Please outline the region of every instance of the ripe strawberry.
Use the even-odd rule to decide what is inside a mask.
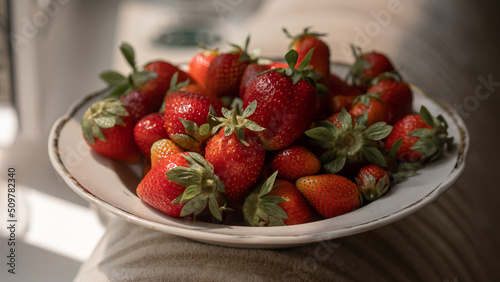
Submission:
[[[234,44],[235,50],[229,53],[218,54],[211,62],[208,68],[206,75],[205,85],[208,94],[216,97],[229,96],[239,96],[239,89],[241,82],[242,76],[247,66],[253,62],[247,52],[249,37],[247,37],[246,43],[244,49]]]
[[[203,88],[205,87],[206,77],[209,65],[212,61],[219,53],[218,49],[208,49],[204,48],[202,52],[194,56],[189,63],[188,73],[198,84],[203,86]]]
[[[383,122],[390,123],[392,117],[391,112],[386,104],[380,99],[379,94],[373,93],[369,93],[356,97],[353,101],[353,103],[349,112],[355,116],[362,115],[366,110],[367,114],[367,126],[371,126],[373,124],[377,122]]]
[[[137,188],[137,195],[145,202],[154,208],[174,217],[178,217],[193,216],[194,219],[207,208],[214,217],[221,221],[222,219],[221,207],[224,203],[220,203],[224,189],[224,185],[217,176],[213,174],[213,168],[201,155],[191,152],[189,153],[179,153],[173,154],[162,160],[152,168],[141,181]]]
[[[355,97],[360,95],[364,93],[357,88],[350,85],[346,82],[338,77],[338,76],[334,74],[330,74],[329,79],[330,80],[329,87],[329,92],[334,96],[343,95],[341,96]]]
[[[330,74],[330,51],[328,45],[319,38],[326,34],[314,33],[309,31],[310,27],[304,29],[302,33],[295,36],[291,35],[284,27],[283,30],[287,36],[293,40],[289,47],[292,48],[298,52],[298,58],[297,63],[300,64],[306,57],[310,50],[314,49],[315,51],[308,64],[312,66],[312,68],[320,73],[325,77],[328,78]]]
[[[317,174],[321,168],[321,163],[314,153],[302,146],[297,145],[293,145],[279,151],[273,159],[271,165],[272,171],[278,171],[278,177],[281,179],[288,180],[294,182],[301,177]]]
[[[355,122],[353,123],[352,115],[348,113],[343,109],[338,115],[338,121],[342,127],[339,127],[330,121],[326,121],[318,122],[318,127],[309,130],[304,133],[315,140],[318,145],[328,150],[320,156],[320,161],[322,162],[324,170],[329,173],[336,173],[342,170],[347,163],[350,167],[369,162],[386,168],[386,161],[382,153],[378,147],[377,141],[387,137],[392,130],[392,126],[388,125],[384,122],[379,122],[367,127],[367,112],[355,118]],[[329,119],[333,120],[334,116]]]
[[[287,181],[276,179],[277,171],[266,180],[262,186],[256,189],[246,198],[242,209],[246,223],[252,226],[269,226],[292,225],[305,223],[313,221],[317,218],[316,213],[306,200],[293,184]]]
[[[216,173],[225,184],[225,195],[229,202],[236,204],[240,203],[258,179],[264,164],[266,153],[259,139],[253,130],[259,131],[264,129],[253,122],[247,119],[254,112],[257,104],[253,103],[247,107],[242,115],[238,117],[235,110],[230,111],[224,108],[222,111],[226,119],[222,118],[213,117],[214,121],[222,122],[213,128],[212,134],[222,128],[219,133],[211,138],[208,142],[205,149],[205,156],[208,162],[212,164]]]
[[[157,164],[163,159],[173,154],[183,152],[184,150],[176,144],[176,143],[169,139],[165,138],[157,141],[153,143],[150,150],[151,160],[151,166],[155,166]]]
[[[361,49],[356,49],[352,47],[353,52],[356,59],[349,72],[347,78],[347,80],[351,82],[352,85],[361,89],[366,90],[369,85],[371,80],[384,73],[389,72],[393,72],[394,68],[392,64],[386,56],[380,53],[376,52],[362,53]],[[374,91],[369,93],[375,93]]]
[[[151,146],[157,141],[168,137],[164,124],[165,123],[164,119],[163,114],[155,112],[148,115],[143,118],[135,125],[134,130],[134,139],[138,147],[143,154],[150,160],[151,154]]]
[[[216,113],[221,114],[222,105],[218,99],[204,95],[184,90],[180,90],[168,94],[165,99],[164,113],[165,121],[165,127],[169,138],[185,149],[190,151],[201,152],[205,141],[210,135],[207,120],[211,105]]]
[[[385,149],[395,151],[395,156],[397,160],[409,162],[422,162],[428,160],[433,161],[439,158],[443,153],[445,144],[448,150],[451,149],[453,142],[453,137],[448,137],[447,129],[448,127],[447,123],[441,115],[434,118],[423,105],[420,110],[420,114],[413,114],[405,117],[395,124],[393,129],[385,141]],[[397,149],[393,148],[394,145]]]
[[[250,119],[267,129],[265,131],[259,132],[259,136],[263,142],[264,146],[267,150],[276,150],[287,147],[297,140],[310,125],[317,115],[319,98],[314,82],[310,76],[311,70],[308,64],[312,55],[312,50],[309,54],[302,62],[296,70],[295,67],[297,61],[298,55],[295,50],[291,50],[284,56],[290,67],[283,69],[273,69],[259,76],[248,85],[243,98],[243,104],[245,107],[256,100],[259,106]]]
[[[149,92],[138,89],[135,89],[120,97],[118,99],[125,103],[127,111],[128,111],[136,124],[139,121],[148,114],[156,112],[159,110],[162,100],[157,99]]]
[[[134,121],[127,111],[125,107],[124,103],[114,98],[109,98],[102,101],[98,101],[89,107],[84,114],[81,123],[82,130],[86,143],[95,151],[100,154],[116,160],[131,163],[136,163],[140,161],[141,154],[135,143],[133,133]]]
[[[153,93],[156,98],[162,101],[170,87],[170,83],[172,78],[175,73],[179,74],[177,80],[179,82],[189,81],[190,83],[194,83],[193,79],[185,72],[180,69],[176,66],[170,63],[163,61],[154,61],[147,64],[144,68],[146,70],[156,74],[156,78],[150,80],[141,88],[146,91]]]
[[[295,184],[297,188],[319,214],[326,218],[330,218],[344,214],[353,211],[361,206],[361,194],[355,183],[342,176],[333,174],[324,174],[322,175],[306,176],[297,180]]]
[[[374,165],[367,165],[361,169],[355,179],[358,187],[364,198],[369,201],[373,201],[379,198],[384,195],[387,191],[389,187],[390,182],[389,177],[386,171],[378,166]]]
[[[239,89],[239,98],[243,98],[245,92],[247,87],[253,79],[254,80],[261,73],[272,68],[268,65],[262,65],[255,63],[251,63],[253,64],[248,65],[243,73]]]
[[[405,116],[411,114],[412,110],[413,96],[410,88],[408,84],[404,82],[391,79],[382,79],[378,81],[374,81],[376,84],[367,90],[368,93],[380,93],[379,96],[382,101],[387,105],[391,113],[391,120],[390,124],[394,124]]]

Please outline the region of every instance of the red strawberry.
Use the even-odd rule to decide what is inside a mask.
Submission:
[[[448,126],[444,118],[440,115],[435,119],[423,105],[420,110],[420,115],[416,114],[408,115],[395,124],[393,129],[385,141],[386,150],[395,152],[395,156],[397,160],[409,162],[421,162],[427,160],[433,161],[439,158],[443,153],[445,145],[450,150],[453,142],[453,137],[448,137],[447,130]]]
[[[205,49],[200,53],[199,53],[192,58],[189,64],[188,74],[200,85],[205,87],[206,77],[209,65],[215,57],[219,54],[218,49]]]
[[[321,175],[307,176],[297,180],[295,184],[297,188],[318,213],[324,217],[330,218],[344,214],[353,211],[361,206],[361,195],[355,183],[348,179],[342,176],[333,174],[325,174]]]
[[[253,62],[247,52],[249,40],[248,36],[246,42],[244,49],[238,46],[234,45],[235,49],[233,52],[220,54],[215,57],[211,62],[208,68],[206,75],[205,86],[209,95],[220,97],[225,96],[238,96],[242,77],[245,70],[248,65]]]
[[[303,33],[292,37],[285,28],[283,30],[287,36],[293,40],[289,47],[292,48],[298,52],[298,58],[297,63],[300,64],[306,57],[310,50],[314,49],[315,50],[313,55],[309,62],[313,69],[321,73],[324,77],[328,78],[330,74],[330,51],[328,45],[319,38],[326,34],[313,33],[309,32],[310,27],[303,29]]]
[[[360,49],[356,50],[353,46],[352,48],[356,59],[349,72],[348,76],[348,80],[350,80],[352,85],[361,89],[366,90],[369,85],[370,81],[375,78],[384,73],[394,71],[394,68],[392,64],[386,56],[380,53],[376,52],[362,53]],[[375,93],[374,91],[369,93]]]
[[[150,150],[151,160],[151,166],[155,166],[157,164],[163,159],[173,154],[183,152],[184,150],[171,140],[166,138],[157,141],[153,143]]]
[[[254,190],[245,200],[243,207],[243,212],[246,223],[252,226],[269,226],[292,225],[305,223],[313,221],[317,219],[316,213],[306,200],[293,184],[287,181],[276,179],[277,173],[273,173],[264,183],[260,188]]]
[[[290,67],[283,69],[274,69],[261,75],[255,79],[248,85],[243,98],[243,104],[245,107],[256,100],[259,106],[250,119],[267,129],[258,133],[266,150],[276,150],[287,147],[297,140],[310,125],[317,115],[318,109],[318,94],[314,82],[310,77],[310,69],[307,65],[312,55],[312,50],[307,58],[303,60],[299,67],[295,69],[296,61],[298,56],[296,50],[290,50],[285,57]]]
[[[338,77],[338,76],[334,74],[330,74],[329,79],[330,80],[329,85],[329,90],[331,94],[331,95],[336,96],[340,95],[344,96],[355,97],[360,95],[364,93],[357,88],[350,85],[346,82]]]
[[[378,166],[374,165],[367,165],[360,170],[355,180],[360,191],[366,200],[373,201],[379,198],[386,193],[389,187],[390,182],[389,177],[386,171]]]
[[[208,209],[213,216],[221,221],[222,219],[220,198],[224,190],[224,185],[217,176],[213,174],[213,168],[200,154],[192,153],[177,153],[169,156],[162,160],[149,171],[139,184],[137,188],[137,195],[145,202],[155,208],[171,216],[178,217],[192,216],[196,219],[199,214]]]
[[[371,126],[373,124],[377,122],[383,122],[390,123],[392,117],[391,112],[386,104],[380,98],[378,94],[374,93],[369,93],[356,97],[353,101],[353,103],[349,112],[355,116],[362,115],[366,110],[367,114],[367,126]]]
[[[367,127],[367,112],[353,119],[351,114],[347,113],[344,108],[339,114],[335,114],[326,121],[317,122],[318,126],[305,132],[306,135],[314,139],[314,143],[328,150],[320,156],[324,171],[331,173],[336,173],[340,171],[347,172],[343,167],[348,164],[347,168],[354,168],[367,162],[386,167],[386,161],[381,151],[379,150],[377,141],[387,137],[392,130],[392,126],[388,125],[384,122],[379,122]],[[337,119],[339,124],[335,124]]]
[[[210,136],[207,120],[211,105],[217,114],[221,114],[222,105],[218,99],[204,95],[184,90],[180,90],[168,94],[165,100],[164,113],[165,121],[165,125],[169,138],[185,149],[192,151],[201,152],[205,140]],[[207,125],[202,127],[205,123]]]
[[[243,74],[242,77],[239,90],[239,98],[243,98],[245,92],[247,87],[253,79],[254,80],[261,73],[272,68],[268,65],[262,65],[255,63],[251,63],[253,64],[248,65]]]
[[[162,100],[158,100],[149,92],[138,89],[131,91],[124,95],[119,97],[118,99],[125,103],[127,111],[129,112],[135,123],[136,123],[148,114],[153,113],[158,111],[161,105]]]
[[[305,147],[297,145],[293,145],[279,151],[273,159],[271,165],[272,171],[278,171],[278,177],[281,179],[288,180],[294,182],[299,178],[305,176],[313,175],[319,172],[321,164],[315,154]]]
[[[151,113],[143,118],[135,125],[134,130],[134,139],[141,152],[150,160],[151,154],[151,146],[157,141],[168,137],[167,133],[165,129],[164,120],[163,114],[159,113]]]
[[[245,110],[242,116],[238,117],[235,110],[230,111],[224,108],[223,113],[227,120],[220,118],[213,118],[223,123],[213,128],[213,133],[222,128],[218,134],[214,136],[209,140],[205,149],[205,156],[208,162],[212,164],[216,173],[225,184],[225,194],[228,201],[234,204],[240,203],[258,179],[264,164],[266,153],[258,137],[252,130],[264,130],[260,126],[247,119],[255,110],[257,104],[252,102]]]
[[[85,141],[93,150],[100,154],[116,160],[132,163],[136,163],[140,161],[141,154],[134,141],[133,130],[135,122],[126,110],[124,103],[114,98],[109,98],[102,101],[99,101],[90,106],[85,112],[81,121],[81,125]]]
[[[170,63],[163,61],[154,61],[147,64],[144,68],[146,70],[156,74],[156,78],[150,80],[141,88],[144,90],[153,93],[156,98],[162,101],[170,87],[170,83],[172,78],[175,73],[178,73],[177,81],[180,83],[189,80],[190,82],[194,82],[189,75],[185,72],[180,69],[176,66]]]
[[[394,124],[405,116],[411,114],[412,110],[412,106],[413,98],[411,90],[408,84],[404,82],[391,79],[382,79],[366,91],[369,93],[380,93],[379,96],[381,100],[385,102],[389,109],[391,113],[391,120],[390,124]]]

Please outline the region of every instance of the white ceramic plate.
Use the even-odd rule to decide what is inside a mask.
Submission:
[[[50,133],[48,146],[50,159],[54,167],[72,190],[91,203],[132,223],[156,230],[193,239],[199,241],[220,245],[250,248],[280,248],[301,245],[350,235],[374,229],[401,219],[422,208],[433,201],[451,186],[459,177],[464,169],[465,161],[469,148],[469,136],[463,121],[451,107],[444,103],[430,98],[417,88],[413,86],[414,102],[414,111],[418,112],[421,105],[425,105],[433,115],[442,114],[449,123],[449,135],[454,137],[456,146],[451,152],[447,153],[438,161],[427,165],[421,170],[419,175],[397,185],[380,199],[350,213],[333,218],[295,226],[273,227],[251,227],[220,225],[174,218],[155,210],[140,200],[135,193],[135,189],[140,180],[140,167],[127,165],[101,156],[91,151],[83,139],[80,126],[80,120],[85,110],[95,101],[109,93],[109,89],[85,96],[71,107],[66,115],[57,120]]]

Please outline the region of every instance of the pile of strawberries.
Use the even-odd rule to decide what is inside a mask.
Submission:
[[[112,159],[130,163],[144,162],[144,176],[137,188],[137,195],[149,205],[171,216],[228,224],[244,224],[254,226],[267,226],[299,224],[345,214],[381,197],[394,185],[412,175],[427,162],[438,160],[445,148],[450,149],[454,140],[448,136],[446,121],[440,116],[434,118],[424,106],[417,115],[412,112],[412,92],[385,55],[376,52],[364,53],[353,47],[356,58],[346,78],[342,79],[332,73],[329,47],[321,38],[323,34],[313,33],[307,28],[295,37],[284,31],[292,42],[283,62],[251,57],[247,52],[249,37],[244,47],[233,45],[233,51],[205,50],[192,58],[186,72],[173,64],[163,61],[150,62],[140,69],[136,66],[134,50],[125,42],[119,48],[132,69],[128,76],[112,71],[103,72],[100,77],[113,87],[110,96],[95,103],[85,112],[81,122],[84,139],[93,150]]]

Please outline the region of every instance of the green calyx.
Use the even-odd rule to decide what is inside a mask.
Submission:
[[[324,89],[317,86],[316,81],[322,76],[319,72],[314,71],[310,65],[308,65],[312,57],[314,49],[313,47],[307,54],[296,69],[296,65],[298,60],[298,53],[295,49],[290,49],[285,56],[285,59],[288,65],[288,68],[278,68],[267,70],[259,74],[260,75],[271,71],[275,71],[283,74],[290,77],[292,80],[293,84],[295,84],[302,79],[307,81],[314,85],[318,89]]]
[[[126,43],[121,43],[120,50],[126,60],[128,64],[132,69],[132,73],[127,76],[125,76],[118,72],[111,70],[105,71],[100,74],[100,78],[104,81],[109,85],[114,87],[114,89],[110,95],[110,97],[118,97],[127,93],[133,90],[141,87],[149,80],[157,77],[156,73],[145,70],[138,70],[136,66],[135,57],[135,53],[133,49],[130,45]]]
[[[243,205],[243,211],[245,222],[249,225],[258,227],[267,225],[270,226],[281,226],[285,225],[282,219],[288,219],[288,216],[284,210],[277,204],[288,201],[288,200],[280,196],[272,195],[268,195],[271,190],[278,186],[274,185],[278,172],[275,172],[264,182],[262,186],[254,190],[246,199]]]
[[[305,28],[304,28],[303,32],[296,35],[294,35],[290,34],[286,28],[282,28],[283,31],[288,38],[292,39],[292,41],[289,46],[289,48],[292,48],[295,42],[301,38],[307,36],[322,37],[328,35],[325,33],[320,33],[310,32],[310,28],[312,27],[307,27]]]
[[[175,134],[171,136],[172,141],[173,141],[183,148],[189,151],[197,151],[201,148],[204,141],[208,139],[211,135],[210,128],[210,124],[206,123],[200,126],[198,126],[195,122],[179,118],[184,127],[184,128],[186,134]]]
[[[188,216],[192,214],[194,218],[204,211],[207,205],[211,214],[220,221],[222,221],[222,213],[225,208],[225,201],[223,195],[225,191],[224,184],[214,172],[214,167],[200,155],[194,152],[190,152],[182,156],[188,161],[188,167],[178,166],[172,169],[166,173],[167,179],[187,188],[182,194],[171,202],[174,203],[183,203],[185,204],[181,211],[180,217]]]
[[[388,190],[389,186],[389,181],[388,177],[382,177],[378,182],[372,174],[368,174],[361,172],[361,179],[355,178],[358,187],[364,198],[369,201],[373,201],[379,198],[385,194]]]
[[[371,99],[373,99],[386,103],[381,100],[380,95],[383,92],[379,92],[377,93],[368,93],[357,96],[353,99],[352,105],[354,105],[358,103],[361,103],[366,106],[369,106],[369,103]]]
[[[248,142],[246,140],[244,133],[245,128],[252,131],[257,132],[266,130],[253,121],[248,119],[255,111],[257,106],[257,101],[254,101],[246,107],[241,116],[237,114],[237,110],[235,109],[230,110],[226,108],[222,108],[222,113],[224,117],[218,117],[212,107],[210,110],[209,118],[209,122],[212,126],[212,130],[211,133],[214,134],[220,129],[224,126],[224,132],[225,136],[229,136],[234,133],[236,134],[238,138],[244,145],[249,146]]]
[[[366,110],[362,115],[357,116],[353,126],[351,115],[343,108],[338,117],[342,128],[340,129],[331,122],[327,121],[320,121],[318,127],[306,131],[305,134],[314,140],[320,146],[329,150],[322,154],[320,157],[324,170],[329,173],[336,173],[340,171],[346,163],[354,163],[366,160],[371,163],[385,168],[387,164],[384,156],[377,146],[377,141],[381,140],[388,136],[392,130],[392,126],[383,122],[379,122],[367,127],[367,114]]]
[[[371,66],[369,62],[362,58],[363,54],[363,53],[360,47],[355,47],[355,46],[351,44],[350,46],[353,54],[355,58],[355,62],[352,65],[346,77],[345,81],[350,83],[355,86],[360,86],[363,84],[364,80],[364,76],[363,72],[365,69],[369,69]]]
[[[81,121],[81,125],[84,136],[87,141],[92,144],[96,144],[94,138],[98,138],[106,143],[106,139],[101,129],[106,128],[111,128],[117,125],[126,126],[121,117],[130,115],[125,108],[126,104],[123,102],[115,98],[106,98],[108,99],[96,102],[89,107],[84,114]]]
[[[453,146],[453,137],[448,137],[448,125],[445,119],[440,115],[433,117],[425,106],[422,106],[420,110],[420,116],[425,123],[431,127],[430,129],[426,128],[421,129],[417,129],[410,133],[409,136],[419,137],[417,142],[413,145],[411,149],[422,153],[422,159],[433,161],[439,159],[443,153],[446,145],[447,150],[451,150]]]

